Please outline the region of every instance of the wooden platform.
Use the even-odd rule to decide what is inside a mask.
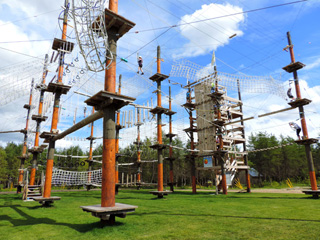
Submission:
[[[155,73],[154,75],[149,78],[151,80],[155,82],[162,81],[168,78],[170,76],[159,73]]]
[[[36,201],[45,206],[49,206],[50,205],[55,201],[57,201],[61,199],[61,197],[53,196],[45,198],[46,197],[40,196],[38,197],[34,197],[30,198],[34,200],[35,201]]]
[[[166,108],[161,107],[157,106],[149,111],[153,114],[162,114],[166,112],[167,111],[169,110]]]
[[[169,133],[165,135],[165,136],[169,138],[173,138],[173,137],[177,136],[177,134]]]
[[[71,87],[70,85],[65,85],[62,83],[56,83],[50,82],[49,85],[48,85],[46,90],[47,92],[58,93],[58,92],[62,94],[67,94]]]
[[[225,124],[225,120],[217,119],[218,120],[214,120],[213,123],[214,124],[219,126],[223,126]]]
[[[131,103],[137,99],[130,97],[106,91],[100,91],[85,101],[85,103],[91,106],[95,107],[96,110],[101,110],[112,105],[113,106],[115,110],[117,110]]]
[[[96,137],[92,137],[90,136],[85,139],[89,140],[93,140],[98,139]]]
[[[31,107],[29,104],[26,104],[22,107],[29,110]]]
[[[302,192],[308,195],[312,195],[314,197],[312,198],[319,199],[320,191],[320,190],[306,190],[302,191]]]
[[[184,129],[183,130],[183,131],[188,132],[197,132],[197,128],[195,127],[191,128],[193,127],[189,128],[191,127]]]
[[[214,92],[206,95],[213,98],[220,98],[226,93],[222,92],[218,92],[220,91],[216,92],[217,91]]]
[[[32,115],[32,120],[39,122],[44,121],[46,121],[48,117],[47,116],[37,115]]]
[[[48,140],[56,136],[57,135],[59,134],[57,133],[47,132],[43,132],[40,134],[40,138],[43,138]]]
[[[158,198],[163,198],[163,196],[167,195],[173,192],[169,191],[150,191],[149,193],[153,194],[154,195],[158,196]]]
[[[74,43],[70,42],[60,39],[54,38],[53,44],[52,47],[53,50],[60,51],[68,53],[72,52],[72,51],[74,47]]]
[[[194,103],[190,103],[188,102],[180,106],[187,108],[188,109],[194,109],[195,108],[195,104]]]
[[[124,218],[126,217],[126,213],[130,212],[134,212],[137,207],[138,209],[138,206],[129,205],[120,203],[115,203],[115,207],[101,207],[101,204],[88,206],[80,206],[84,212],[89,212],[93,215],[92,216],[100,218],[102,220],[108,221],[110,220],[114,222],[115,217],[119,217]]]
[[[27,150],[29,151],[27,152],[33,153],[31,154],[36,153],[42,153],[44,150],[48,145],[44,144],[40,145],[42,146],[37,146]]]
[[[319,140],[314,138],[310,138],[308,139],[299,140],[295,141],[295,142],[300,145],[308,145],[318,143]]]
[[[163,149],[167,148],[167,145],[163,144],[156,144],[149,146],[150,148],[155,149]]]
[[[306,66],[304,65],[306,64],[304,64],[300,62],[294,62],[296,63],[292,63],[284,67],[283,66],[283,70],[287,71],[289,73],[293,73],[291,72],[296,71]]]
[[[164,113],[169,116],[172,115],[176,114],[177,113],[171,110],[169,110]]]
[[[105,28],[108,32],[108,30],[112,30],[116,32],[116,35],[118,39],[121,37],[135,26],[135,23],[125,18],[110,10],[106,8],[105,11],[105,22],[106,26]],[[101,25],[101,20],[99,16],[94,23],[93,22],[92,27],[93,31],[98,32],[102,30],[97,26]]]
[[[302,99],[295,99],[294,101],[288,102],[289,105],[294,108],[306,105],[312,102],[313,101],[305,98]]]

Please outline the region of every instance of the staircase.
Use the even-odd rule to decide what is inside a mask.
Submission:
[[[42,186],[40,185],[31,185],[33,186],[25,184],[24,187],[23,196],[23,200],[28,200],[34,198],[32,197],[42,196]]]

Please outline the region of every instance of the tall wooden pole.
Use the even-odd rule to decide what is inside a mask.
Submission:
[[[245,169],[246,180],[247,186],[247,192],[250,193],[251,193],[251,186],[249,170],[247,169]],[[240,84],[239,80],[237,80],[238,92],[238,97],[240,101],[242,101],[240,89]],[[244,162],[247,167],[248,165],[248,156],[246,153],[244,156]],[[247,150],[246,146],[246,142],[244,142],[243,145],[243,151],[246,152]],[[243,126],[242,133],[244,140],[245,138],[245,131]],[[243,112],[242,105],[241,103],[240,105],[240,110],[241,114]],[[241,115],[239,120],[243,120],[243,115]],[[244,122],[242,121],[241,121],[241,125],[244,126]]]
[[[27,157],[27,147],[28,133],[29,119],[31,107],[32,101],[33,89],[34,83],[34,79],[32,79],[30,93],[29,100],[29,104],[24,106],[27,108],[26,126],[24,130],[24,139],[22,151],[22,154],[20,158],[21,160],[20,164],[20,168],[18,182],[19,187],[18,188],[18,192],[20,191],[20,187],[23,183],[24,167],[25,160]]]
[[[120,110],[118,110],[116,114],[117,118],[116,131],[116,154],[120,153],[119,152],[119,132],[121,128],[120,121]],[[119,171],[118,158],[116,155],[115,177],[115,183],[118,183],[119,181]],[[120,73],[119,78],[119,83],[118,94],[121,94],[121,84],[122,76]]]
[[[141,123],[140,114],[140,109],[138,106],[137,111],[137,163],[138,167],[137,174],[137,183],[140,184],[141,182],[141,158],[140,139],[140,127]]]
[[[314,167],[313,159],[311,151],[310,144],[305,144],[305,149],[308,162],[309,174],[311,185],[312,190],[318,190]],[[309,138],[308,136],[308,132],[306,122],[303,105],[299,106],[299,112],[301,123],[303,135],[303,140],[305,140]],[[298,100],[301,99],[301,95],[297,70],[293,70],[293,75],[295,84],[296,94]],[[295,63],[295,59],[293,49],[293,45],[291,39],[290,32],[287,32],[287,36],[291,61],[293,63]]]
[[[104,108],[103,130],[103,146],[102,169],[102,182],[101,203],[101,207],[115,207],[115,155],[116,151],[115,146],[115,132],[116,128],[115,117],[115,108],[116,107],[112,106],[105,109]],[[105,70],[105,90],[112,93],[116,93],[116,68],[117,46],[117,32],[112,29],[108,29],[108,40],[109,48],[113,55],[113,60],[108,59],[106,63],[109,67]],[[109,0],[109,9],[114,12],[118,14],[118,0]]]
[[[33,186],[35,181],[36,168],[37,164],[37,160],[39,152],[38,151],[34,151],[33,154],[33,160],[31,172],[30,177],[30,181],[29,185]],[[40,85],[40,96],[38,110],[38,115],[41,116],[42,116],[43,107],[44,95],[44,90]],[[39,141],[40,129],[41,120],[38,120],[37,122],[35,138],[34,146],[35,150],[39,145]],[[45,83],[46,78],[48,70],[47,71],[48,58],[48,54],[45,55],[45,60],[44,65],[42,79],[42,85],[46,84]]]
[[[193,114],[191,110],[189,112],[189,119],[191,132],[190,133],[190,137],[191,153],[191,159],[190,157],[191,165],[191,169],[192,191],[195,195],[196,191],[196,175],[195,158],[194,153],[195,147],[194,140],[194,136],[193,127],[194,129],[193,122]],[[188,90],[190,98],[190,103],[191,101],[191,88],[188,89]]]
[[[46,168],[46,172],[44,190],[43,197],[48,199],[51,195],[52,175],[54,159],[55,143],[55,141],[50,141],[49,144],[47,161]],[[51,130],[52,134],[56,132],[58,123],[61,93],[60,91],[59,91],[55,93],[52,118]],[[67,26],[69,6],[69,0],[65,0],[64,7],[65,8],[64,13],[63,23],[62,40],[66,40],[67,30]],[[59,66],[58,71],[58,83],[62,84],[63,73],[64,69],[64,57],[65,53],[64,52],[60,52]]]
[[[174,181],[173,164],[173,155],[172,140],[173,136],[172,129],[172,116],[170,113],[169,118],[169,137],[170,141],[169,156],[169,161],[170,173],[169,177],[170,181],[170,189],[173,193],[174,189]],[[171,86],[169,86],[169,112],[173,111],[172,110],[172,105],[171,90]]]
[[[93,142],[95,139],[93,135],[94,135],[94,122],[92,122],[91,125],[91,131],[89,139],[90,141],[89,153],[88,162],[88,183],[91,183],[92,168],[93,160]],[[96,113],[95,112],[95,108],[93,106],[92,108],[92,114]],[[91,189],[90,188],[90,186],[88,186],[87,190]]]
[[[221,167],[222,183],[223,194],[227,194],[227,186],[226,175],[224,165],[224,159],[223,161],[224,154],[220,155],[219,156],[220,159],[219,159]],[[219,137],[218,135],[220,147],[219,149],[222,151],[224,146],[222,134],[222,128],[223,127],[219,126]],[[220,104],[219,102],[217,109],[217,116],[218,120],[222,121],[221,116],[221,111]],[[215,80],[215,91],[218,92],[218,82],[219,81]]]
[[[158,191],[161,192],[163,191],[163,152],[162,148],[158,148]],[[158,144],[161,145],[162,143],[162,126],[161,113],[158,113],[157,116],[157,136]],[[157,107],[162,107],[161,104],[161,81],[157,81]],[[161,73],[161,55],[160,46],[158,46],[157,49],[157,73]]]

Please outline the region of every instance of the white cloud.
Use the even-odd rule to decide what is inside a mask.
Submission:
[[[243,35],[243,33],[240,29],[240,24],[244,21],[245,17],[244,14],[240,14],[235,18],[224,17],[220,18],[219,17],[226,15],[242,12],[242,8],[228,4],[222,5],[213,3],[208,5],[202,5],[201,9],[196,11],[192,14],[183,16],[178,24],[182,24],[192,22],[197,22],[195,23],[180,26],[181,35],[190,41],[184,45],[185,51],[176,55],[176,57],[192,57],[206,54],[216,49],[229,43],[230,39],[228,38],[234,34],[237,34],[238,37]],[[191,48],[195,44],[203,47],[197,49]],[[218,19],[214,19],[206,21],[200,21],[208,18],[216,18]]]

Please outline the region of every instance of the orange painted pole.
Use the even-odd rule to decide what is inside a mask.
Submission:
[[[313,159],[311,151],[310,144],[306,144],[305,146],[305,150],[308,162],[309,174],[311,186],[312,190],[318,190],[316,177],[315,173]],[[299,114],[300,116],[303,135],[303,140],[310,138],[308,137],[308,133],[307,126],[303,106],[299,106]],[[301,95],[300,90],[298,75],[296,70],[294,70],[293,73],[294,79],[297,98],[297,99],[301,99]],[[288,43],[289,45],[289,50],[292,63],[295,63],[295,59],[293,49],[293,45],[291,39],[290,32],[287,32]]]
[[[116,117],[117,122],[116,133],[116,154],[120,153],[119,152],[119,132],[121,127],[120,122],[120,110],[116,112],[117,119]],[[118,158],[116,157],[115,174],[115,182],[116,184],[119,183],[119,169]],[[119,84],[118,93],[120,96],[121,92],[121,84],[122,76],[120,73],[119,78]]]
[[[169,118],[169,132],[170,136],[169,138],[170,142],[169,153],[170,162],[169,163],[170,170],[169,174],[170,186],[170,191],[174,192],[174,187],[173,185],[174,181],[173,164],[173,155],[172,140],[173,136],[171,135],[172,133],[172,116],[170,113]],[[171,90],[171,86],[169,86],[169,110],[171,113],[172,109],[172,105]]]
[[[115,117],[115,109],[112,107],[108,107],[110,108],[104,109],[103,130],[103,145],[102,168],[102,182],[101,203],[101,207],[115,207],[115,156],[116,152],[115,141],[115,132],[116,128]],[[115,32],[113,32],[111,28],[108,32],[109,49],[113,54],[113,58],[111,64],[110,63],[111,60],[107,60],[107,65],[110,64],[109,68],[105,70],[105,90],[115,94],[116,78],[116,64],[117,42],[117,36]],[[118,11],[118,0],[109,0],[109,9],[117,14]]]
[[[29,119],[32,102],[33,89],[34,83],[34,79],[32,79],[30,92],[28,109],[27,113],[26,124],[24,135],[24,139],[22,152],[20,166],[19,176],[18,180],[18,184],[21,185],[23,184],[23,180],[24,170],[23,171],[25,160],[27,157],[27,149],[28,131]],[[18,192],[20,191],[18,188]]]
[[[161,148],[158,148],[158,192],[163,191],[163,153]],[[162,124],[161,115],[159,112],[157,115],[157,138],[159,146],[161,143],[162,145]],[[161,81],[157,81],[157,107],[161,107]],[[157,73],[161,73],[161,67],[160,46],[158,46],[157,49]]]
[[[34,152],[33,155],[33,162],[30,177],[30,181],[29,185],[33,186],[35,181],[36,170],[38,154],[40,154],[38,152]],[[41,87],[40,92],[40,94],[38,110],[38,115],[41,116],[42,116],[43,107],[44,95],[44,91]],[[41,121],[37,121],[36,131],[35,138],[34,146],[35,148],[39,146],[39,142],[40,128]],[[48,58],[48,54],[45,55],[45,60],[44,65],[42,79],[42,84],[45,84],[45,82],[48,70],[47,71]]]
[[[140,120],[140,110],[141,109],[137,108],[137,133],[138,131],[137,136],[137,162],[138,166],[137,175],[137,182],[140,183],[141,183],[141,158],[140,141],[140,123],[141,125]]]
[[[89,154],[88,161],[89,159],[88,166],[88,183],[91,183],[92,165],[93,155],[93,146],[94,136],[93,138],[94,130],[94,122],[92,122],[91,125],[90,141]],[[95,110],[94,106],[93,108],[92,106],[92,114],[94,114]],[[88,189],[89,190],[90,186]]]
[[[53,163],[54,161],[55,141],[50,141],[48,151],[48,156],[47,160],[46,169],[45,183],[43,197],[48,198],[51,196],[52,177]],[[59,115],[60,102],[61,92],[56,92],[55,94],[53,110],[51,127],[51,131],[52,133],[56,131],[58,123]],[[69,4],[69,0],[65,0],[65,7],[63,24],[62,39],[62,40],[66,40],[67,31],[67,27]],[[58,83],[62,84],[63,73],[64,67],[64,52],[60,52],[60,58],[58,72]]]

